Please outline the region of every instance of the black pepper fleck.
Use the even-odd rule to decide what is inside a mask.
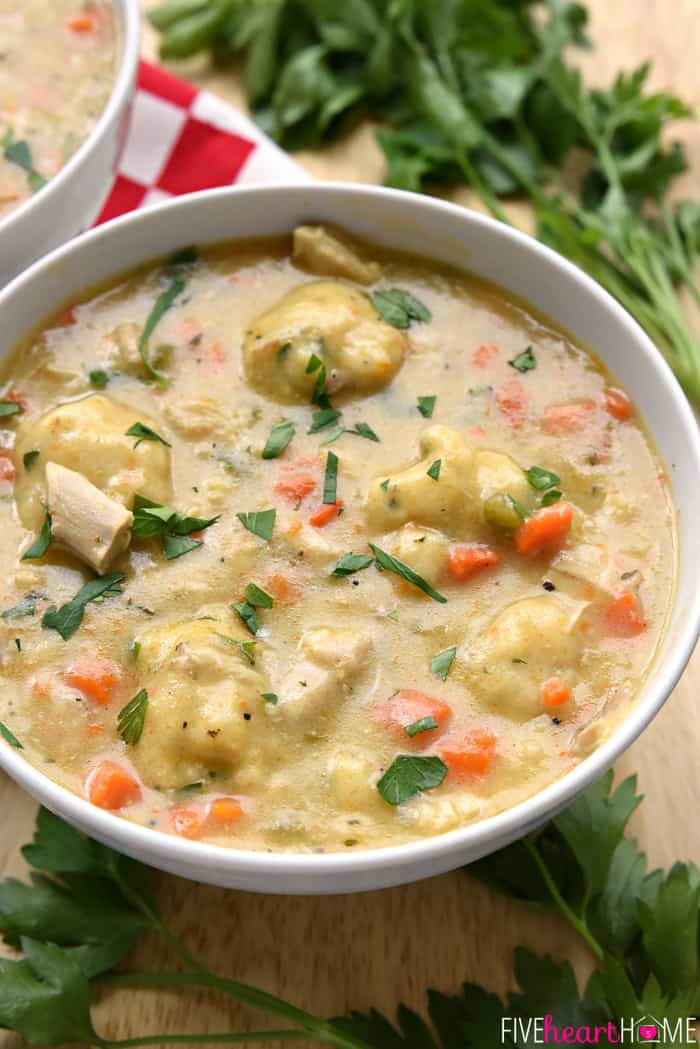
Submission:
[[[551,719],[553,724],[557,725],[561,724],[561,719],[557,717],[554,717]]]
[[[249,721],[250,721],[252,716],[250,712],[245,712],[243,715],[244,720]]]
[[[542,585],[545,590],[549,592],[552,592],[556,590],[555,584],[549,580],[545,580]]]

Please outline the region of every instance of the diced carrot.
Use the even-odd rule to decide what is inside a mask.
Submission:
[[[496,393],[495,401],[499,410],[513,428],[518,428],[525,422],[527,405],[527,395],[520,381],[516,379],[511,379],[503,384]]]
[[[495,754],[496,746],[496,738],[490,731],[482,729],[473,729],[462,736],[444,740],[435,748],[437,753],[447,765],[451,775],[458,779],[464,779],[483,776],[488,772]]]
[[[590,400],[565,404],[548,406],[544,411],[541,422],[542,429],[546,432],[553,435],[563,435],[582,431],[590,422],[595,411],[595,405]]]
[[[11,458],[11,453],[9,449],[0,448],[0,481],[11,482],[15,479],[15,470],[13,462]]]
[[[97,723],[91,723],[86,726],[86,734],[90,736],[96,736],[100,735],[104,733],[104,727]]]
[[[315,527],[324,527],[335,518],[344,504],[342,499],[338,499],[334,504],[324,504],[309,517],[309,523]]]
[[[571,696],[571,691],[568,685],[559,678],[555,677],[547,678],[541,685],[543,700],[546,707],[554,707],[559,706],[567,702]]]
[[[623,390],[614,387],[610,387],[605,390],[604,399],[604,403],[606,410],[618,420],[624,421],[632,417],[634,413],[633,405],[629,397]]]
[[[573,510],[570,504],[563,502],[540,509],[522,523],[514,537],[515,547],[518,553],[525,556],[534,556],[549,551],[553,551],[565,541],[573,519]]]
[[[229,796],[221,796],[208,803],[186,806],[176,806],[170,812],[169,816],[172,829],[179,835],[193,840],[198,838],[208,831],[214,831],[228,828],[238,821],[244,814],[244,810],[240,802],[237,798]]]
[[[621,637],[630,637],[638,635],[645,629],[646,625],[637,596],[633,592],[627,591],[612,597],[605,611],[605,618],[607,626],[611,634]]]
[[[273,598],[281,602],[288,602],[294,599],[297,593],[297,589],[292,580],[286,575],[279,571],[273,571],[265,578],[265,589],[272,594]]]
[[[107,706],[114,697],[121,680],[121,672],[119,667],[110,661],[98,659],[90,659],[70,667],[66,672],[65,679],[68,684],[78,689],[91,700],[102,706]]]
[[[206,820],[206,810],[202,808],[176,806],[169,812],[169,817],[172,828],[176,834],[189,839],[195,839],[201,836]]]
[[[456,581],[465,581],[483,569],[497,565],[502,561],[502,554],[497,550],[485,544],[471,543],[452,546],[449,550],[447,568],[449,575]]]
[[[51,691],[51,683],[48,679],[38,678],[33,681],[32,690],[33,694],[41,698],[49,698]]]
[[[287,534],[291,536],[297,535],[302,529],[302,522],[298,519],[291,521],[287,529]]]
[[[292,502],[297,502],[313,492],[316,487],[316,478],[313,474],[296,471],[288,468],[281,473],[274,490],[287,498]]]
[[[486,343],[479,346],[472,356],[472,361],[475,366],[482,368],[486,367],[493,360],[500,355],[500,349],[495,344]]]
[[[66,24],[67,28],[76,33],[90,33],[95,31],[98,25],[98,20],[94,13],[87,9],[81,12],[68,18]]]
[[[379,717],[382,723],[399,731],[404,741],[413,738],[417,744],[434,737],[438,729],[429,729],[413,737],[408,737],[404,729],[425,717],[434,717],[439,729],[444,727],[452,715],[452,708],[445,702],[418,690],[410,689],[402,689],[381,706]]]
[[[210,805],[207,820],[207,825],[220,828],[229,826],[236,822],[242,817],[244,810],[237,798],[229,796],[215,798]]]
[[[110,810],[117,810],[132,804],[141,799],[141,788],[139,783],[133,776],[120,766],[108,760],[104,760],[89,773],[85,783],[85,789],[88,800],[98,807]]]

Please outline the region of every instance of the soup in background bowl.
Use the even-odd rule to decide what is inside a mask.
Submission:
[[[19,5],[8,0],[0,0],[0,194],[0,285],[38,256],[93,222],[109,187],[118,148],[123,140],[138,58],[138,7],[134,0],[95,0],[86,4],[72,0],[54,0],[49,4],[34,0]]]
[[[322,188],[215,194],[232,224],[238,201],[281,204],[261,227],[298,215],[277,238],[205,246],[210,195],[160,214],[204,216],[199,248],[165,238],[165,257],[119,273],[133,247],[118,235],[143,230],[144,220],[125,220],[110,237],[116,271],[107,282],[80,294],[77,270],[68,275],[73,294],[4,359],[0,404],[3,446],[2,718],[6,768],[26,758],[61,812],[80,808],[80,823],[118,846],[169,868],[229,884],[287,891],[332,891],[390,883],[463,861],[503,842],[493,829],[507,822],[506,841],[538,816],[571,796],[569,784],[602,769],[630,727],[642,727],[673,621],[678,527],[666,466],[644,422],[644,389],[615,376],[591,350],[513,293],[442,260],[408,254],[363,237],[346,208],[387,204],[390,217],[426,213],[404,194]],[[484,220],[431,202],[428,215],[465,221],[463,253],[474,249],[474,232],[497,243],[506,231]],[[540,248],[507,230],[516,248],[555,266],[591,295],[590,282]],[[30,276],[5,294],[9,322]],[[680,396],[659,360],[648,355],[672,398]],[[645,341],[622,313],[629,340]],[[683,651],[662,669],[678,673]],[[684,469],[698,469],[693,444]],[[69,269],[82,254],[64,248]],[[596,289],[602,309],[618,310]]]

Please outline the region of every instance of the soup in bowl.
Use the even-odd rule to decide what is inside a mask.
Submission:
[[[52,0],[51,4],[30,0],[20,5],[6,0],[0,0],[0,236],[3,246],[0,268],[0,284],[43,252],[51,248],[93,221],[108,189],[118,148],[123,138],[138,56],[138,10],[134,0],[96,0],[84,4],[75,0]]]
[[[663,702],[697,635],[697,598],[689,598],[676,568],[685,548],[669,467],[676,437],[653,424],[660,410],[679,413],[687,450],[677,470],[697,476],[697,437],[687,408],[665,365],[624,313],[574,268],[520,235],[454,207],[385,191],[340,186],[211,193],[120,222],[62,251],[8,288],[0,302],[7,340],[0,390],[2,434],[2,752],[3,765],[57,810],[102,839],[169,869],[225,884],[279,891],[341,891],[402,881],[474,858],[543,820],[611,762]],[[23,301],[47,288],[50,315],[32,328]],[[524,261],[538,280],[536,302],[520,276]]]

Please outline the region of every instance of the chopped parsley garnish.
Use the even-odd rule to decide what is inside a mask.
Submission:
[[[338,457],[330,450],[327,454],[322,503],[327,504],[336,504],[337,500],[337,485]]]
[[[379,315],[387,324],[400,329],[408,329],[412,321],[429,322],[432,318],[431,311],[421,302],[410,293],[397,287],[370,294],[370,301]]]
[[[157,298],[147,318],[139,340],[139,353],[146,372],[155,380],[162,384],[168,383],[167,377],[150,363],[148,357],[148,348],[150,337],[164,315],[168,312],[184,289],[186,284],[186,268],[191,266],[197,259],[196,248],[187,248],[175,255],[166,267],[165,274],[170,276],[168,285],[165,289]]]
[[[92,386],[99,389],[103,389],[109,384],[109,375],[104,369],[94,369],[89,372],[88,378]]]
[[[277,705],[278,701],[278,697],[276,693],[268,692],[266,693],[261,693],[263,699],[273,705]]]
[[[276,517],[276,511],[274,508],[261,511],[257,511],[240,513],[236,515],[244,528],[266,541],[270,541],[272,538]]]
[[[185,792],[193,792],[202,789],[205,785],[205,780],[199,779],[186,784],[182,786],[177,788],[178,792],[184,793]]]
[[[330,409],[331,405],[326,390],[326,384],[327,372],[326,367],[320,356],[313,352],[310,356],[305,370],[307,374],[312,374],[317,371],[318,372],[311,398],[311,403],[316,405],[321,409]]]
[[[23,745],[4,723],[0,721],[0,736],[2,736],[9,745],[16,749],[24,749]]]
[[[372,428],[365,422],[358,422],[354,428],[346,431],[347,433],[360,436],[380,444],[380,439]]]
[[[447,598],[432,588],[429,583],[420,576],[407,564],[370,543],[370,547],[375,557],[377,566],[381,570],[386,570],[396,574],[421,590],[434,600],[440,603],[447,603]]]
[[[168,447],[171,447],[170,443],[152,429],[146,426],[140,422],[136,422],[124,432],[128,436],[133,436],[137,438],[133,447],[136,448],[142,442],[147,441],[158,442]]]
[[[343,427],[339,427],[334,429],[321,441],[321,445],[324,446],[329,444],[333,442],[347,432]]]
[[[45,612],[42,619],[42,627],[49,629],[54,629],[66,640],[73,636],[82,622],[85,607],[90,603],[107,596],[123,593],[121,584],[125,578],[125,574],[113,573],[95,579],[84,585],[71,600],[57,609],[55,605],[50,606]]]
[[[522,520],[527,519],[530,515],[530,514],[526,507],[518,500],[509,493],[505,493],[505,499],[509,505]]]
[[[434,409],[437,398],[436,395],[430,395],[426,396],[417,396],[417,409],[424,418],[431,418],[433,414]]]
[[[531,346],[529,346],[514,358],[507,363],[521,374],[534,369],[535,369],[537,362]]]
[[[47,180],[34,168],[29,145],[25,140],[16,140],[12,129],[8,129],[0,140],[0,144],[3,148],[5,159],[23,169],[27,177],[27,182],[32,193],[36,193],[46,185]]]
[[[456,645],[451,647],[439,653],[432,658],[430,665],[430,670],[434,675],[438,676],[445,681],[453,663],[456,655]]]
[[[0,618],[7,619],[12,619],[30,616],[35,614],[38,598],[32,595],[28,595],[16,605],[0,613]]]
[[[431,715],[420,718],[411,724],[404,727],[404,731],[411,737],[415,736],[438,727],[438,721]]]
[[[274,604],[274,600],[272,596],[265,591],[255,583],[251,582],[245,587],[245,594],[247,601],[257,607],[269,609],[273,608]]]
[[[262,454],[262,458],[267,460],[278,457],[286,448],[292,440],[295,434],[295,428],[293,423],[290,419],[285,419],[275,424],[272,428]]]
[[[255,650],[256,642],[252,641],[244,642],[225,634],[215,631],[215,635],[238,649],[244,657],[251,665],[255,665],[256,660],[255,655]]]
[[[331,408],[323,408],[313,413],[310,429],[308,431],[309,434],[318,432],[328,427],[338,420],[342,415],[341,411]]]
[[[26,471],[30,471],[40,454],[39,450],[34,449],[24,453],[23,458],[23,464]]]
[[[345,577],[370,566],[374,560],[370,555],[349,553],[343,556],[337,563],[330,574],[337,577]]]
[[[447,766],[438,756],[398,755],[377,783],[377,790],[385,801],[392,805],[397,805],[410,799],[425,790],[435,788],[441,785],[448,771]]]
[[[239,616],[250,632],[255,636],[258,632],[260,626],[257,614],[257,608],[271,609],[274,605],[273,597],[256,584],[252,582],[245,587],[245,601],[232,604],[232,608]]]
[[[142,688],[120,711],[117,718],[117,729],[124,742],[130,745],[135,745],[140,739],[143,729],[149,701],[146,689]]]
[[[21,561],[42,558],[46,553],[52,540],[51,525],[51,517],[50,512],[46,508],[44,521],[41,531],[34,541],[21,557]]]
[[[144,539],[160,537],[166,559],[171,560],[181,556],[202,545],[202,540],[190,538],[191,533],[200,531],[214,525],[220,518],[220,514],[208,520],[184,515],[172,507],[158,504],[140,495],[136,495],[134,502],[134,520],[132,528],[134,537]]]
[[[542,507],[546,507],[554,504],[560,501],[562,497],[562,493],[559,489],[553,488],[544,493],[541,500]]]
[[[535,490],[542,491],[560,484],[560,478],[557,474],[538,466],[533,466],[525,471],[528,482]]]
[[[430,467],[427,471],[427,476],[431,477],[433,480],[438,481],[440,473],[441,465],[441,458],[433,462]]]
[[[380,483],[380,488],[385,491],[387,491],[389,486],[390,480],[388,477],[387,479],[386,479]]]
[[[132,640],[128,647],[129,662],[136,663],[138,660],[142,645],[138,640]]]
[[[20,403],[7,400],[0,400],[0,418],[22,413],[24,409]]]

